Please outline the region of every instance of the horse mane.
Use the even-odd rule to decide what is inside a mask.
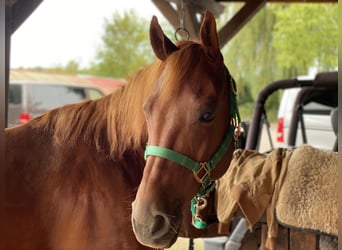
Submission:
[[[114,160],[119,160],[123,158],[125,153],[128,149],[133,150],[138,150],[145,146],[148,138],[146,123],[143,111],[143,104],[148,95],[152,92],[153,88],[163,72],[165,67],[165,63],[157,59],[151,64],[139,71],[131,77],[126,85],[111,94],[97,100],[90,100],[75,104],[66,105],[60,108],[52,110],[30,122],[31,126],[44,131],[52,135],[58,144],[67,144],[75,147],[81,138],[86,144],[94,144],[99,152],[103,152],[109,157]],[[187,41],[179,44],[180,50],[169,56],[167,61],[169,71],[165,75],[166,81],[173,84],[164,84],[161,93],[163,98],[167,98],[180,88],[182,81],[200,59],[200,54],[201,46],[197,43]],[[195,45],[190,49],[182,49],[190,46]]]
[[[81,139],[88,144],[94,144],[99,152],[103,152],[109,157],[115,160],[121,159],[126,150],[137,148],[146,143],[147,139],[147,132],[145,119],[142,108],[146,95],[150,92],[161,72],[161,62],[157,61],[141,70],[131,77],[126,85],[110,94],[97,100],[89,100],[74,104],[66,105],[48,112],[43,115],[32,120],[28,125],[52,136],[57,144],[67,144],[71,146],[77,146]]]

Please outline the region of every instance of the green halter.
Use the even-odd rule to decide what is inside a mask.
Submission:
[[[197,162],[182,154],[167,148],[158,146],[151,146],[147,145],[144,156],[146,161],[147,156],[157,156],[174,162],[192,171],[196,180],[202,185],[197,194],[191,201],[190,209],[192,214],[192,223],[195,228],[199,229],[203,229],[207,227],[207,223],[202,220],[199,214],[200,210],[205,209],[207,202],[206,197],[215,187],[215,181],[211,180],[210,173],[222,158],[229,148],[233,137],[236,143],[239,131],[234,131],[238,128],[240,121],[240,117],[237,105],[236,94],[236,87],[234,79],[230,77],[231,92],[230,90],[231,117],[232,121],[219,148],[218,149],[211,159],[206,162]]]
[[[146,146],[145,155],[145,159],[150,155],[157,156],[161,157],[179,164],[192,171],[193,171],[196,180],[205,186],[210,182],[210,172],[216,165],[220,160],[227,150],[230,144],[233,134],[235,127],[231,124],[222,143],[217,151],[214,155],[209,161],[205,162],[197,162],[186,156],[182,154],[164,147],[156,146]]]

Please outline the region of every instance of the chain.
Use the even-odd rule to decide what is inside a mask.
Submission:
[[[181,0],[179,15],[179,17],[180,23],[179,28],[176,29],[175,34],[175,39],[178,41],[182,40],[181,37],[182,37],[186,40],[188,40],[190,36],[189,32],[188,31],[185,27],[185,18],[184,1],[186,0]]]
[[[180,18],[179,16],[180,20],[180,28],[183,29],[185,28],[184,23],[185,12],[184,9],[184,0],[182,0],[181,3]]]

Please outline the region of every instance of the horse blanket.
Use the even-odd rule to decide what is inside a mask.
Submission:
[[[304,145],[292,150],[280,148],[268,154],[263,154],[250,150],[235,150],[230,166],[224,176],[217,181],[217,213],[221,231],[227,228],[235,212],[240,209],[246,219],[250,230],[256,222],[265,217],[268,225],[268,238],[266,244],[271,250],[277,235],[278,223],[283,225],[316,233],[320,233],[338,236],[338,215],[337,194],[338,186],[337,182],[338,176],[337,161],[338,153],[319,149],[308,145]]]

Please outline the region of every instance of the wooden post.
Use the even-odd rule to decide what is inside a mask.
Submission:
[[[299,231],[294,229],[291,229],[290,234],[290,249],[293,250],[317,250],[319,246],[319,236],[318,236],[314,234],[302,232]]]
[[[289,248],[289,229],[285,227],[279,225],[278,232],[278,236],[276,240],[276,250],[291,250],[293,249]],[[267,239],[267,229],[268,229],[266,224],[262,224],[261,242],[261,246],[260,250],[268,250],[268,249],[264,247]]]

